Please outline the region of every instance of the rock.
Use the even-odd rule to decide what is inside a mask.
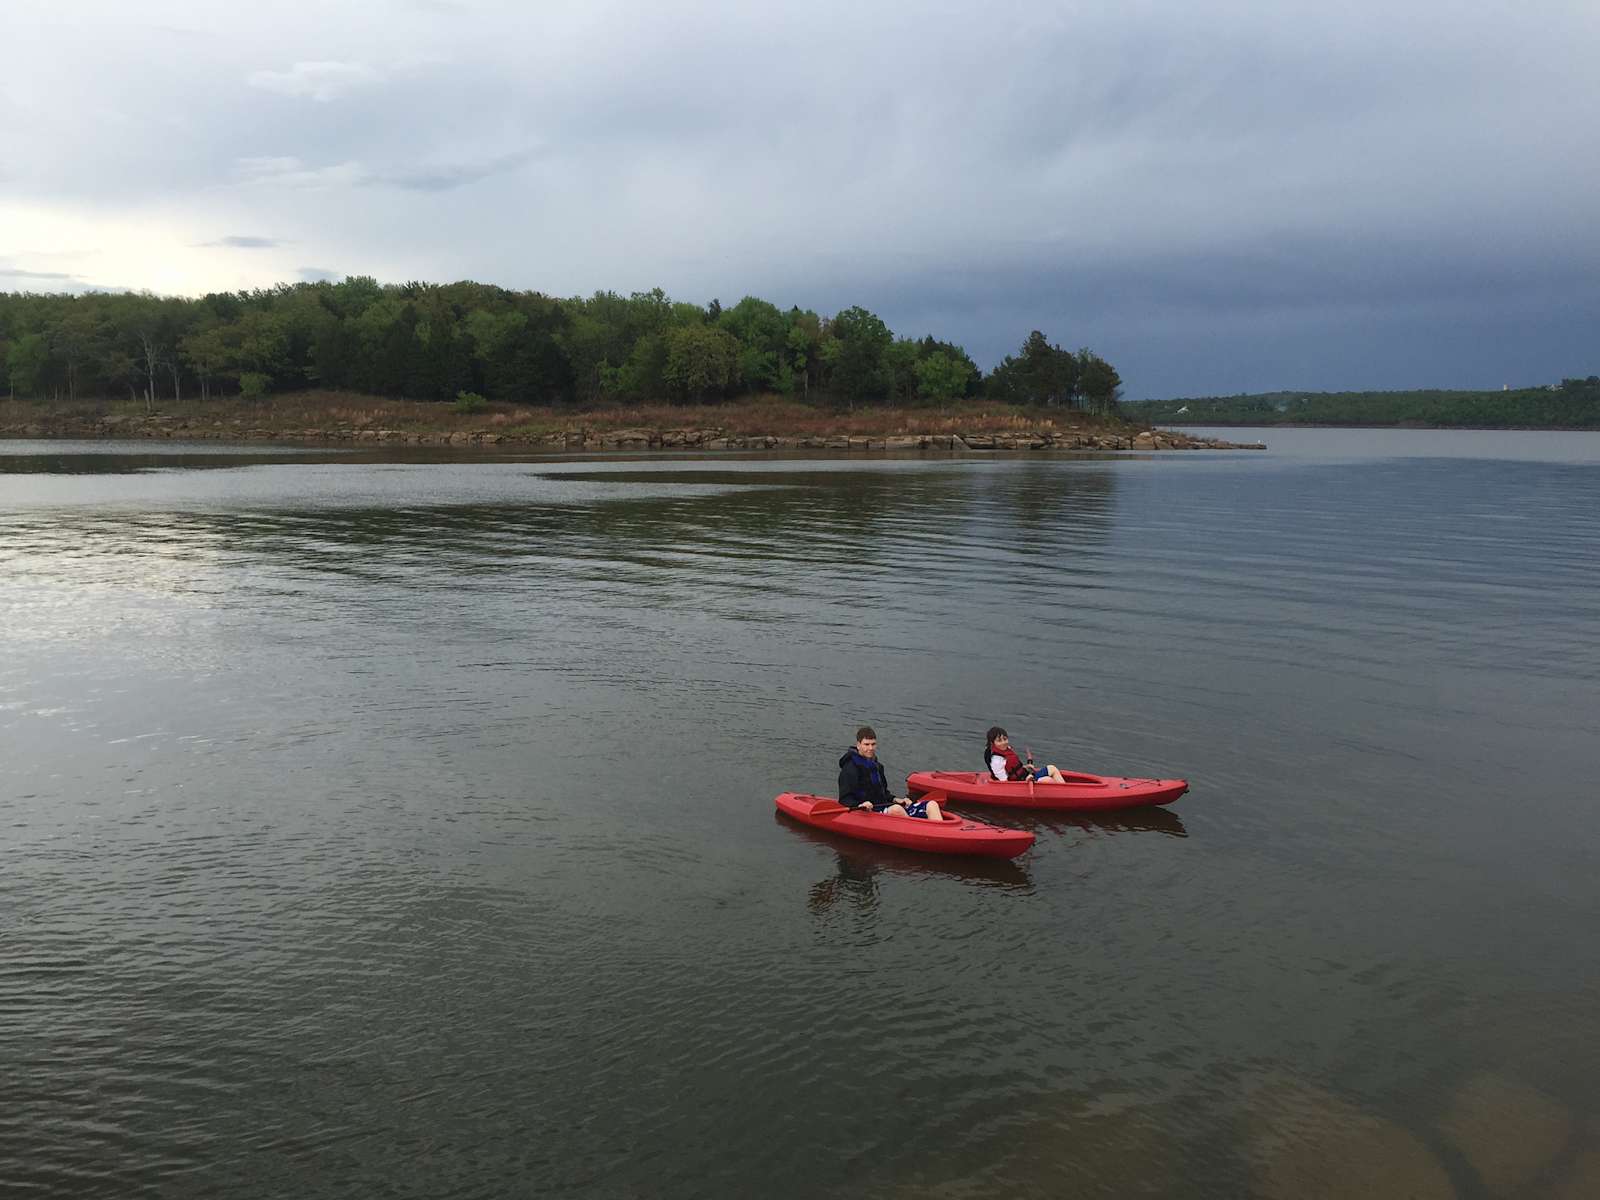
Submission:
[[[1524,1187],[1561,1154],[1571,1135],[1574,1121],[1566,1109],[1554,1099],[1524,1084],[1495,1075],[1481,1074],[1468,1081],[1456,1094],[1438,1128],[1472,1166],[1491,1195],[1506,1196]]]
[[[923,448],[924,442],[923,437],[912,435],[898,435],[885,438],[885,449],[895,451],[917,450]]]
[[[1367,1200],[1372,1197],[1430,1200],[1455,1196],[1454,1190],[1441,1164],[1419,1138],[1392,1121],[1360,1109],[1326,1091],[1293,1079],[1269,1079],[1250,1096],[1246,1120],[1247,1155],[1254,1184],[1252,1194],[1272,1200]]]
[[[995,449],[997,440],[992,436],[967,434],[961,436],[966,448],[975,450],[984,449]]]

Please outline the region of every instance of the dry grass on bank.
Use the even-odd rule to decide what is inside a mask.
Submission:
[[[575,407],[493,403],[474,413],[458,413],[452,403],[397,400],[334,391],[309,391],[274,395],[254,402],[237,397],[158,402],[151,413],[141,400],[81,400],[74,402],[0,401],[0,426],[97,420],[109,416],[140,419],[153,415],[186,425],[237,425],[250,429],[289,430],[390,429],[410,432],[476,430],[532,435],[568,430],[667,429],[718,429],[729,435],[840,436],[889,436],[899,434],[999,433],[1072,428],[1122,428],[1120,421],[1059,409],[1033,409],[974,401],[943,407],[861,407],[853,409],[809,405],[776,395],[751,396],[720,404]]]

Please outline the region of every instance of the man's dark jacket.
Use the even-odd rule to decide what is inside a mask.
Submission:
[[[877,808],[885,807],[893,802],[893,795],[887,784],[887,771],[877,759],[866,759],[852,747],[839,760],[838,790],[840,803],[848,807],[855,807],[868,800]]]

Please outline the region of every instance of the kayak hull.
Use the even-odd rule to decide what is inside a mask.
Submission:
[[[986,772],[924,771],[912,773],[906,782],[911,796],[942,792],[951,802],[994,805],[1053,811],[1098,811],[1170,804],[1189,790],[1186,779],[1141,779],[1063,772],[1064,784],[993,781]]]
[[[776,797],[776,808],[790,818],[816,828],[860,840],[931,853],[1009,859],[1019,856],[1033,844],[1036,835],[1029,831],[1006,829],[947,813],[941,821],[844,810],[832,798],[798,793],[784,793]]]

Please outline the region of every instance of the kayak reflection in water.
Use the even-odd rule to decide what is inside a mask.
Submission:
[[[839,803],[847,808],[899,816],[909,816],[941,821],[942,814],[937,801],[913,802],[893,796],[887,784],[887,773],[876,757],[877,735],[869,725],[857,729],[855,745],[840,758],[838,783]]]
[[[808,892],[807,907],[811,912],[820,914],[829,910],[841,895],[847,896],[857,911],[870,912],[878,905],[878,886],[876,880],[879,865],[868,858],[860,858],[838,853],[836,872],[812,885]]]
[[[1058,767],[1051,763],[1043,768],[1036,768],[1030,755],[1025,761],[1019,757],[1011,746],[1007,732],[1002,727],[994,726],[987,731],[984,761],[992,779],[1002,782],[1011,781],[1031,781],[1041,783],[1065,783],[1064,779]]]

